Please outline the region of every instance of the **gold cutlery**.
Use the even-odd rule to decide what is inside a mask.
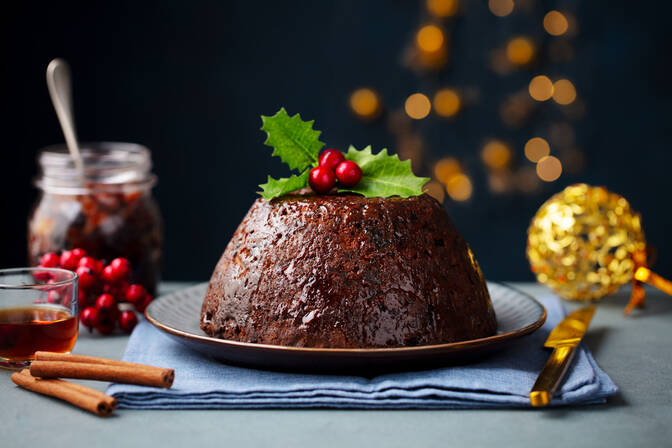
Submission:
[[[575,311],[566,316],[550,333],[543,347],[554,348],[552,353],[538,377],[529,395],[532,406],[538,407],[547,405],[551,400],[555,392],[561,383],[573,358],[577,347],[587,330],[595,311],[595,306],[586,306]]]

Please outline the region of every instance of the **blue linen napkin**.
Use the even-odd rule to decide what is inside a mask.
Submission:
[[[112,384],[106,392],[117,399],[120,408],[141,409],[220,409],[243,408],[357,408],[369,409],[408,408],[442,409],[459,408],[530,407],[528,393],[550,353],[541,347],[550,331],[566,314],[566,308],[556,296],[539,297],[548,312],[547,322],[542,329],[511,344],[508,348],[471,364],[421,371],[385,374],[373,378],[274,372],[231,366],[215,361],[176,342],[143,320],[132,333],[123,360],[174,368],[175,380],[172,389],[161,389],[134,385]],[[566,380],[550,405],[569,405],[601,403],[618,391],[616,385],[597,365],[591,353],[581,344]]]

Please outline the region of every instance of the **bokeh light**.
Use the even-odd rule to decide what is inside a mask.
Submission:
[[[507,57],[511,63],[519,66],[523,66],[528,64],[533,60],[535,49],[533,42],[528,37],[514,37],[507,44],[506,51]]]
[[[531,138],[525,145],[524,151],[526,158],[532,162],[537,163],[541,159],[546,156],[550,155],[550,147],[548,143],[545,139],[538,137]]]
[[[434,198],[440,203],[443,203],[445,196],[445,190],[443,185],[439,181],[433,180],[426,183],[423,187],[423,191]]]
[[[535,168],[531,166],[526,166],[518,170],[515,177],[515,182],[518,189],[522,192],[526,194],[530,194],[535,192],[540,187],[540,181]]]
[[[451,157],[447,157],[439,160],[434,167],[434,177],[446,185],[450,179],[456,175],[461,173],[461,167],[460,163],[456,159]]]
[[[409,117],[416,119],[423,119],[430,113],[431,109],[431,105],[430,101],[427,96],[421,93],[415,93],[408,97],[405,103],[405,110]]]
[[[509,146],[505,143],[499,140],[490,140],[483,148],[481,152],[481,157],[486,166],[492,169],[499,170],[508,167],[511,161],[512,155]]]
[[[501,118],[504,123],[512,127],[518,127],[523,125],[534,108],[534,102],[529,97],[528,92],[522,91],[512,95],[501,104],[499,112]]]
[[[488,175],[488,185],[491,191],[498,194],[504,193],[510,191],[512,187],[513,183],[513,177],[510,171],[502,170],[497,170],[495,171],[491,171]]]
[[[543,20],[543,25],[545,30],[550,34],[554,36],[558,36],[562,35],[568,31],[569,25],[567,18],[560,12],[555,10],[552,10],[546,14]]]
[[[419,30],[416,36],[416,44],[421,51],[429,53],[434,53],[442,49],[445,41],[444,33],[437,25],[426,25]]]
[[[572,146],[575,142],[575,135],[574,131],[572,127],[569,123],[563,122],[557,122],[549,125],[548,133],[550,141],[553,145],[559,147],[563,148]]]
[[[538,75],[533,78],[530,82],[528,88],[529,93],[532,98],[538,101],[545,101],[553,97],[554,93],[554,85],[550,79],[546,76],[542,75]]]
[[[472,183],[470,179],[466,174],[460,173],[450,178],[450,179],[446,185],[446,190],[448,194],[453,200],[458,201],[465,201],[469,199],[472,195],[473,189]]]
[[[457,12],[459,8],[459,0],[427,0],[426,5],[429,12],[435,16],[444,18],[454,16]]]
[[[567,105],[572,103],[576,98],[576,91],[574,86],[569,80],[565,79],[560,79],[553,84],[553,94],[552,96],[555,102],[561,105]]]
[[[358,118],[367,119],[371,119],[379,115],[381,109],[381,105],[379,97],[377,93],[371,89],[367,88],[361,88],[356,90],[351,94],[349,103],[352,110]]]
[[[513,10],[515,5],[513,0],[489,0],[488,5],[489,8],[492,13],[493,14],[499,17],[504,17],[509,15]]]
[[[557,180],[560,176],[562,172],[562,164],[559,159],[553,156],[546,156],[541,158],[537,164],[536,169],[537,174],[540,179],[547,182],[551,182]]]
[[[459,112],[461,105],[461,101],[460,96],[457,91],[447,88],[438,91],[434,97],[434,109],[437,114],[443,117],[451,117],[455,115]]]

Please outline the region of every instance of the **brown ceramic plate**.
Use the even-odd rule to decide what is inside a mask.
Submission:
[[[497,334],[489,337],[446,344],[392,348],[360,349],[334,349],[293,347],[240,342],[209,337],[199,327],[201,306],[207,287],[205,283],[160,297],[151,303],[144,314],[148,321],[174,339],[193,349],[226,363],[276,370],[369,371],[397,369],[413,369],[465,361],[476,355],[481,356],[486,352],[507,347],[506,343],[534,332],[542,326],[546,319],[546,310],[540,303],[530,296],[507,285],[489,282],[488,286],[498,323]]]

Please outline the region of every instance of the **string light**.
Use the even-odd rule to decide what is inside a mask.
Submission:
[[[457,12],[459,8],[459,0],[427,0],[426,5],[429,12],[438,17],[445,18],[454,16]]]
[[[445,191],[443,185],[437,181],[433,180],[426,183],[423,187],[423,191],[435,199],[440,203],[443,203],[445,196]]]
[[[437,25],[426,25],[419,30],[416,36],[416,44],[420,50],[429,53],[433,53],[442,49],[445,41],[445,38],[442,30]]]
[[[504,17],[509,15],[513,10],[515,5],[513,0],[489,0],[488,5],[489,8],[492,13],[493,14],[499,17]]]
[[[545,101],[553,97],[554,93],[554,85],[550,79],[546,76],[542,75],[538,75],[533,78],[530,82],[528,88],[529,93],[532,98],[538,101]]]
[[[524,151],[526,158],[532,162],[537,163],[541,159],[546,156],[550,155],[550,147],[548,143],[545,139],[538,137],[531,138],[525,145]]]
[[[449,196],[454,200],[459,202],[468,200],[471,197],[473,189],[472,183],[470,179],[467,175],[460,173],[450,178],[450,179],[446,185],[446,190]]]
[[[541,158],[537,164],[536,169],[537,174],[540,179],[547,182],[552,182],[558,179],[562,172],[562,164],[559,159],[553,156],[548,156]]]
[[[351,94],[349,103],[352,110],[358,118],[367,119],[371,119],[375,117],[379,114],[381,109],[379,96],[376,92],[368,88],[361,88],[356,90]]]
[[[560,79],[553,84],[553,92],[552,96],[555,102],[561,105],[567,105],[572,103],[576,98],[576,91],[574,86],[569,80],[565,79]]]
[[[533,42],[528,37],[515,37],[508,42],[506,49],[507,58],[508,58],[510,62],[516,65],[521,66],[527,65],[533,59],[535,50]]]
[[[511,160],[511,150],[504,142],[497,140],[491,140],[482,148],[481,157],[484,163],[490,168],[496,170],[506,168],[509,164]]]
[[[460,95],[455,90],[446,88],[447,89],[442,89],[437,92],[434,97],[434,109],[437,114],[443,117],[451,117],[455,115],[459,112],[461,105]]]
[[[461,165],[455,158],[449,157],[441,159],[435,164],[434,169],[434,175],[436,179],[445,184],[447,184],[450,179],[456,175],[461,173]]]
[[[405,103],[405,110],[409,117],[416,119],[422,119],[426,117],[430,112],[431,108],[431,103],[427,96],[421,93],[415,93],[408,97]]]
[[[543,25],[545,30],[550,34],[554,36],[558,36],[562,35],[568,31],[569,25],[567,18],[560,12],[555,10],[552,10],[546,14],[543,20]]]

